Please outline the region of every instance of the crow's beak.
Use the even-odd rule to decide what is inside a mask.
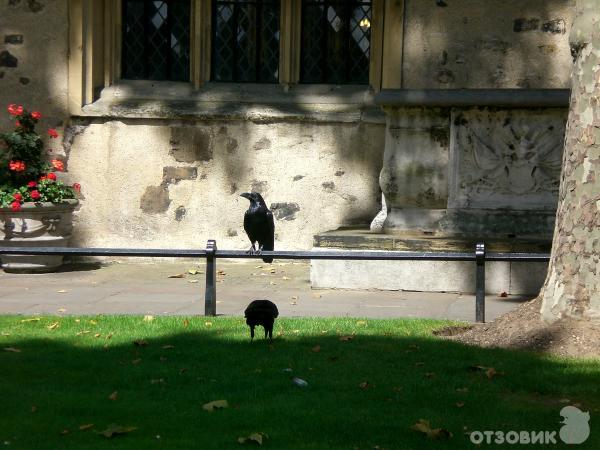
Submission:
[[[245,198],[249,200],[251,199],[250,194],[251,193],[244,193],[240,194],[240,196]]]

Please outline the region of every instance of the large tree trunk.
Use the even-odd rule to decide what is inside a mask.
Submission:
[[[541,311],[543,319],[549,322],[567,316],[600,320],[600,102],[600,0],[578,0],[578,13],[570,35],[571,48],[575,58],[572,75],[572,89],[566,134],[556,223],[548,275],[541,293],[543,301]]]

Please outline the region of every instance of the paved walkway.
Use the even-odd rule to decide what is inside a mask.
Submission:
[[[185,261],[177,263],[135,264],[131,263],[112,263],[107,265],[89,264],[67,266],[59,272],[50,274],[12,274],[0,272],[0,314],[147,314],[192,315],[204,313],[204,265]],[[217,314],[242,315],[247,304],[253,299],[268,298],[278,305],[281,316],[344,316],[378,318],[411,317],[445,318],[469,321],[474,321],[475,296],[456,293],[433,293],[398,291],[312,290],[309,281],[309,263],[296,261],[260,264],[255,261],[218,261]],[[519,305],[525,298],[488,296],[486,300],[486,319],[489,321]]]

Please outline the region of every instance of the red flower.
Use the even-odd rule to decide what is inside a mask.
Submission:
[[[49,173],[48,173],[46,177],[47,177],[47,179],[54,181],[56,180],[56,176],[55,173],[51,173],[53,172]]]
[[[80,192],[81,190],[81,185],[78,183],[74,183],[72,186],[75,191]]]
[[[16,121],[15,122],[15,126],[17,127],[21,127],[21,124],[19,120],[18,120]]]
[[[9,164],[9,169],[16,172],[21,172],[25,170],[26,168],[26,166],[24,162],[22,161],[10,161]]]
[[[11,207],[12,211],[19,211],[21,209],[21,205],[20,202],[16,201],[15,201],[11,203]]]
[[[31,117],[36,120],[39,120],[41,117],[41,113],[37,111],[33,111],[31,114]]]
[[[34,190],[30,192],[30,194],[31,198],[35,200],[39,199],[41,196],[40,192],[38,190]]]
[[[51,128],[47,130],[48,134],[51,138],[57,138],[58,136],[58,134],[56,130],[52,128]]]
[[[37,183],[35,181],[31,181],[26,185],[30,188],[32,188],[37,187]]]
[[[23,199],[22,194],[17,192],[18,193],[14,193],[13,196],[14,200],[21,202]]]
[[[54,159],[50,161],[52,165],[55,169],[56,170],[60,171],[64,171],[64,165],[62,161],[55,159]]]
[[[11,104],[8,107],[8,113],[15,116],[20,115],[23,113],[23,107],[20,105],[17,106],[16,104]]]

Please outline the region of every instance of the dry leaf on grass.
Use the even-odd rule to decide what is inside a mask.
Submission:
[[[229,406],[228,401],[226,400],[216,400],[207,403],[202,406],[203,409],[210,412],[220,409],[228,408]]]
[[[16,353],[21,353],[21,350],[17,348],[11,347],[8,347],[4,348],[4,351]]]
[[[356,325],[359,326],[366,326],[367,324],[367,322],[363,320],[360,320],[356,322]]]
[[[338,339],[341,341],[349,341],[353,340],[355,336],[353,335],[344,335],[346,336],[342,336]]]
[[[65,289],[60,289],[62,290],[58,290],[57,293],[64,293],[69,292]]]
[[[461,408],[464,407],[465,403],[463,402],[456,402],[455,405],[457,408]]]
[[[24,323],[33,322],[37,322],[41,320],[42,319],[38,317],[34,317],[36,318],[23,319],[19,322]]]
[[[188,319],[184,319],[183,322],[183,327],[185,328],[189,327],[190,323]]]
[[[172,349],[176,347],[174,345],[170,345],[169,344],[161,346],[161,349]]]
[[[108,397],[108,399],[112,401],[116,401],[118,398],[118,391],[113,391]]]
[[[133,427],[129,426],[127,427],[114,424],[110,424],[107,429],[97,433],[106,437],[107,438],[111,438],[117,435],[121,435],[129,433],[137,429],[137,427]]]
[[[361,389],[365,390],[370,388],[371,386],[369,382],[367,381],[363,381],[357,386]]]
[[[147,341],[146,341],[142,339],[137,339],[139,340],[134,340],[133,343],[136,346],[141,347],[146,346],[148,345]]]
[[[315,353],[319,353],[321,350],[321,349],[320,345],[317,345],[310,350]]]
[[[153,384],[165,384],[165,380],[162,378],[158,378],[160,379],[154,379],[150,380],[150,383]]]
[[[65,308],[60,308],[56,311],[59,313],[63,313],[67,311]]]
[[[94,424],[92,423],[88,424],[84,424],[79,426],[79,430],[81,431],[85,431],[89,429],[93,428]]]
[[[493,367],[488,367],[484,366],[474,365],[475,366],[470,366],[467,368],[471,371],[481,372],[485,372],[486,375],[488,379],[492,379],[496,376],[504,375],[504,372],[500,372],[498,371]]]
[[[143,321],[146,322],[150,322],[154,320],[155,319],[153,315],[146,315],[143,317]]]
[[[53,330],[59,327],[60,326],[59,322],[55,322],[51,324],[46,327],[50,330]]]
[[[239,437],[238,439],[238,443],[242,444],[253,443],[260,445],[262,445],[265,440],[268,439],[268,435],[266,433],[260,432],[256,432],[244,437]]]
[[[445,429],[439,428],[433,429],[428,421],[421,418],[418,422],[412,425],[411,429],[425,435],[430,439],[435,440],[445,440],[449,439],[453,436],[451,432]]]
[[[204,272],[204,271],[196,269],[189,269],[188,272],[189,274],[194,275],[203,274]]]
[[[187,280],[189,284],[190,283],[197,283],[200,281],[197,279],[190,279],[192,280]]]

